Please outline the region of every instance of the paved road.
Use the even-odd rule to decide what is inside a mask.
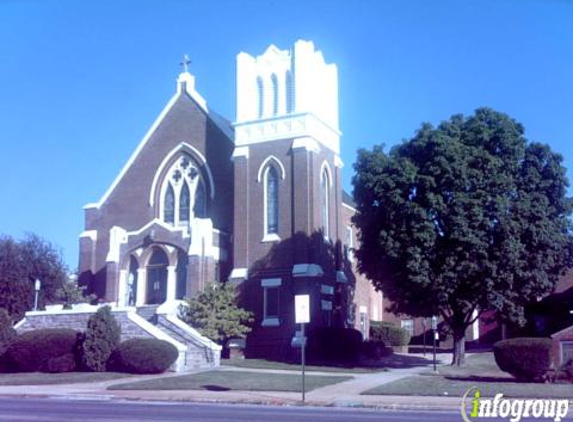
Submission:
[[[459,412],[424,411],[381,411],[358,409],[313,408],[209,404],[171,403],[147,403],[107,401],[80,401],[65,399],[0,398],[0,421],[21,422],[140,422],[152,421],[157,422],[305,422],[372,422],[376,421],[393,422],[460,422],[461,418]],[[487,422],[495,420],[487,418]]]

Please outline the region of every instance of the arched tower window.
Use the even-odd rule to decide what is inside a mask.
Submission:
[[[294,89],[292,77],[292,72],[287,70],[286,75],[286,113],[292,113],[294,109]]]
[[[167,191],[166,191],[164,203],[164,220],[165,222],[173,224],[175,220],[174,221],[175,215],[175,196],[173,188],[171,184],[172,183],[168,183]]]
[[[179,222],[188,222],[190,218],[190,191],[187,182],[184,181],[181,188],[179,206]]]
[[[264,87],[262,78],[259,75],[257,78],[257,83],[258,105],[258,116],[259,118],[263,117],[264,111]]]
[[[194,211],[194,216],[197,218],[207,218],[206,203],[206,195],[205,186],[203,180],[199,180],[198,183],[195,196]]]
[[[270,165],[267,171],[265,183],[266,193],[266,234],[278,234],[278,183],[279,177],[276,168]]]
[[[272,74],[271,79],[272,86],[273,104],[273,115],[277,115],[278,113],[279,94],[278,89],[278,80],[276,74]]]
[[[326,168],[324,168],[322,173],[321,182],[321,205],[322,225],[323,233],[325,238],[329,238],[329,186],[330,182],[329,179],[329,175]]]

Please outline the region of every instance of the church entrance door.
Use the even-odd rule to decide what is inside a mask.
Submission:
[[[146,304],[159,304],[166,301],[167,287],[167,273],[168,259],[164,251],[158,248],[155,248],[147,267],[147,295]]]

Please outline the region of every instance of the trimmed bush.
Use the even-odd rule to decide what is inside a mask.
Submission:
[[[351,328],[327,327],[320,327],[315,329],[310,333],[308,342],[309,354],[310,359],[321,360],[352,361],[357,361],[361,350],[362,335],[359,331]]]
[[[12,320],[7,312],[4,308],[0,308],[0,356],[2,356],[9,346],[11,342],[17,335],[16,331],[13,327]]]
[[[509,373],[519,380],[530,381],[544,381],[549,371],[553,368],[554,360],[552,349],[552,340],[547,338],[515,338],[513,339],[503,340],[495,343],[493,349],[496,362],[499,368],[503,371]]]
[[[120,326],[112,314],[110,306],[105,306],[98,309],[96,313],[89,318],[82,347],[82,364],[87,369],[96,372],[102,372],[106,370],[106,365],[109,358],[120,342]]]
[[[72,371],[76,369],[76,361],[75,357],[78,350],[81,334],[71,329],[41,329],[26,332],[16,337],[8,348],[4,356],[7,367],[12,371],[31,372],[61,372]]]
[[[407,346],[410,342],[411,337],[408,331],[393,324],[386,322],[370,321],[370,340],[382,341],[387,346]]]
[[[113,371],[140,374],[155,374],[164,372],[177,360],[178,354],[177,348],[165,340],[137,338],[123,341],[112,354],[108,363],[108,369]]]

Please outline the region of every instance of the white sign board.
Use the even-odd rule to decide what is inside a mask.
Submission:
[[[295,323],[310,323],[310,308],[309,295],[295,295]]]

